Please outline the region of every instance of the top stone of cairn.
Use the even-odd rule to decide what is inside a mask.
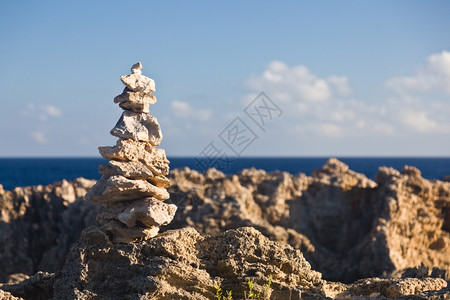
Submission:
[[[153,79],[147,77],[142,75],[141,68],[142,70],[142,64],[139,62],[132,66],[131,70],[132,74],[121,76],[121,80],[126,87],[132,91],[137,92],[142,92],[146,94],[149,93],[155,92],[155,83]]]

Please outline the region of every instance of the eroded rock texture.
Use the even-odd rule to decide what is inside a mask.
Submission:
[[[408,166],[400,172],[389,168],[382,168],[374,181],[350,170],[341,162],[331,159],[325,166],[310,176],[248,169],[234,175],[226,175],[212,168],[203,174],[188,169],[174,170],[169,177],[173,185],[169,190],[172,200],[179,208],[174,220],[168,227],[176,230],[161,234],[150,240],[127,245],[111,243],[107,235],[90,228],[72,251],[63,272],[52,274],[38,273],[18,285],[12,284],[27,276],[19,274],[8,277],[11,273],[25,273],[32,276],[38,270],[53,272],[61,269],[67,250],[82,228],[94,221],[97,206],[78,200],[94,182],[80,179],[72,183],[63,181],[52,186],[19,188],[11,192],[0,190],[1,223],[0,248],[1,261],[0,275],[3,282],[9,280],[11,284],[0,287],[14,296],[28,299],[40,289],[44,299],[54,292],[61,299],[92,299],[112,289],[127,298],[150,299],[160,291],[169,299],[186,297],[212,298],[215,283],[220,283],[223,289],[232,289],[236,299],[241,298],[246,280],[254,278],[259,286],[267,282],[268,274],[281,274],[274,285],[274,291],[302,292],[303,298],[309,294],[314,300],[324,297],[366,299],[449,299],[450,293],[447,284],[449,270],[450,182],[424,180],[417,169]],[[315,270],[322,272],[325,279],[349,282],[357,279],[384,275],[396,278],[369,278],[346,284],[321,280],[317,276],[306,280],[298,286],[298,276],[317,273],[306,267],[307,272],[296,269],[302,259],[286,243],[300,250]],[[127,214],[128,207],[114,204],[109,209],[128,223],[145,216],[140,222],[163,224],[167,222],[161,215]],[[146,152],[124,147],[108,149],[108,155],[119,155],[137,163],[146,163]],[[267,240],[252,229],[224,231],[250,225],[278,244]],[[135,168],[125,169],[118,164],[113,167],[135,174]],[[218,238],[208,237],[204,234],[219,234]],[[109,260],[114,260],[116,265],[107,265]],[[282,293],[275,299],[285,299]],[[280,257],[285,261],[280,266]],[[155,168],[154,173],[163,168]]]
[[[95,218],[98,208],[82,199],[85,194],[96,181],[80,178],[68,183],[64,180],[53,185],[16,188],[12,191],[0,190],[0,282],[6,282],[9,274],[20,273],[32,275],[38,271],[56,272],[62,268],[68,251],[85,227],[96,223]]]
[[[450,292],[444,279],[426,276],[422,269],[408,272],[417,276],[407,278],[389,279],[371,278],[358,281],[352,284],[329,282],[321,279],[321,274],[313,270],[300,252],[288,245],[271,241],[251,226],[226,231],[216,236],[201,236],[193,227],[168,231],[148,240],[134,243],[113,243],[103,230],[92,226],[85,230],[70,251],[63,270],[55,274],[40,272],[20,283],[0,285],[0,291],[5,291],[5,297],[20,297],[4,299],[192,299],[215,299],[216,286],[220,286],[223,291],[231,291],[234,299],[243,299],[248,291],[246,284],[249,280],[254,282],[253,291],[262,293],[266,299],[448,299]],[[263,291],[270,277],[272,282],[271,287]]]
[[[273,288],[272,297],[279,299],[288,299],[290,294],[296,300],[301,295],[313,295],[321,297],[325,295],[322,290],[323,283],[318,272],[312,271],[309,264],[300,252],[287,245],[272,242],[253,228],[242,228],[225,232],[215,237],[203,237],[195,230],[190,228],[168,231],[150,240],[129,244],[113,244],[103,232],[91,226],[84,233],[71,251],[63,271],[54,286],[54,298],[59,299],[106,299],[213,299],[216,292],[215,285],[220,285],[225,290],[231,290],[236,299],[243,298],[245,287],[243,283],[252,278],[259,290],[269,279],[270,274],[273,278]]]
[[[350,282],[360,278],[388,275],[395,271],[418,265],[422,262],[428,267],[440,267],[450,272],[450,182],[430,181],[422,178],[417,168],[407,167],[401,172],[388,168],[381,167],[375,182],[348,169],[346,165],[335,159],[330,159],[323,168],[314,172],[311,177],[302,174],[294,175],[284,172],[267,173],[261,170],[247,169],[235,175],[226,175],[212,168],[203,174],[187,169],[176,170],[172,173],[173,187],[170,191],[172,201],[178,205],[179,209],[174,221],[169,227],[175,228],[192,226],[204,234],[215,234],[228,229],[244,226],[253,226],[271,239],[289,244],[301,250],[313,267],[323,273],[325,279]]]

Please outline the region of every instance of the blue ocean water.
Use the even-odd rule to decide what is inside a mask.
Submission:
[[[19,186],[28,186],[42,184],[46,185],[63,179],[72,180],[78,177],[83,177],[91,179],[98,179],[102,176],[97,171],[98,165],[108,161],[101,158],[0,158],[0,182],[7,191]],[[400,170],[406,165],[414,166],[420,169],[423,177],[430,179],[440,179],[444,176],[450,175],[450,158],[398,158],[376,157],[337,157],[342,161],[349,165],[350,169],[364,174],[368,177],[373,179],[380,166],[388,166]],[[228,162],[219,166],[224,173],[235,173],[245,168],[253,167],[270,171],[276,170],[285,171],[295,174],[301,172],[310,175],[312,171],[323,166],[328,158],[322,157],[246,157],[242,158],[230,158]],[[209,161],[192,157],[169,157],[171,169],[186,167],[202,171],[205,165],[211,165]]]

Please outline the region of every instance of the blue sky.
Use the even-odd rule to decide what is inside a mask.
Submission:
[[[236,149],[221,135],[238,117],[257,138],[237,152],[244,156],[450,156],[450,1],[285,1],[281,3],[262,1],[227,2],[223,1],[126,1],[0,1],[0,82],[2,107],[0,111],[0,157],[23,156],[98,156],[97,146],[114,144],[116,138],[108,134],[122,112],[111,100],[123,90],[119,77],[128,73],[132,64],[140,60],[144,66],[143,74],[155,80],[158,102],[149,109],[158,119],[165,137],[161,145],[169,156],[185,156],[198,155],[212,142],[216,148],[231,156]],[[245,114],[245,109],[262,90],[282,111],[281,116],[270,119],[262,129]]]

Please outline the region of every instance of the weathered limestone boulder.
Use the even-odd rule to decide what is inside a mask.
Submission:
[[[121,77],[122,82],[127,86],[122,94],[114,98],[114,102],[119,104],[124,111],[120,119],[110,133],[119,138],[115,146],[110,147],[106,146],[99,147],[99,152],[103,157],[111,160],[108,164],[99,166],[99,171],[103,176],[86,194],[85,199],[97,204],[104,205],[96,219],[102,224],[102,230],[118,243],[136,242],[156,236],[160,226],[169,224],[175,215],[176,208],[175,204],[168,204],[161,202],[170,198],[170,196],[166,188],[170,186],[170,180],[164,176],[169,173],[169,162],[166,157],[164,150],[155,148],[162,141],[162,135],[160,127],[156,118],[148,114],[150,105],[155,103],[156,99],[151,93],[155,91],[155,85],[153,80],[140,74],[142,66],[140,62],[131,67],[132,74]]]
[[[160,226],[169,224],[175,214],[177,207],[172,204],[168,204],[151,197],[129,202],[118,202],[105,205],[97,216],[97,220],[102,224],[112,220],[120,221],[121,222],[129,227],[134,227],[138,221],[149,227],[154,226]]]
[[[111,130],[111,134],[118,137],[122,139],[132,139],[136,141],[140,141],[149,142],[153,146],[157,146],[161,143],[162,137],[161,130],[156,118],[152,116],[147,114],[130,111],[124,111],[121,117],[114,128]]]
[[[151,196],[155,197],[161,200],[167,200],[170,196],[168,192],[165,188],[158,187],[145,180],[132,180],[120,175],[115,175],[108,177],[102,177],[88,192],[85,197],[85,199],[96,204],[117,202],[120,201],[134,200],[140,198]]]
[[[148,239],[153,237],[157,235],[159,231],[159,227],[154,226],[146,227],[132,227],[132,228],[125,226],[121,223],[113,220],[106,223],[101,227],[103,231],[110,235],[115,243],[129,243],[136,242]]]
[[[155,84],[154,80],[145,76],[141,75],[142,73],[141,68],[142,70],[142,65],[139,61],[131,67],[132,74],[121,76],[121,80],[124,85],[129,89],[135,92],[142,92],[150,94],[150,93],[155,92]]]
[[[134,73],[129,75],[121,76],[121,80],[126,86],[126,87],[135,92],[139,92],[148,93],[155,92],[155,83],[153,79],[149,78],[138,73]]]
[[[113,161],[109,161],[108,165],[99,165],[99,173],[105,176],[121,175],[127,178],[134,179],[144,179],[153,177],[153,174],[148,167],[147,167],[142,163],[138,161],[130,162]]]
[[[169,171],[169,162],[166,157],[164,149],[154,148],[149,143],[143,142],[138,142],[130,139],[128,140],[118,140],[115,146],[105,146],[99,147],[99,151],[103,158],[121,161],[137,161],[141,162],[150,169],[151,172],[155,175],[168,175]]]
[[[126,110],[130,110],[143,113],[149,113],[149,105],[155,104],[157,100],[155,96],[149,93],[138,92],[134,92],[126,88],[125,88],[122,94],[119,95],[114,98],[114,103],[118,103],[121,108]]]

